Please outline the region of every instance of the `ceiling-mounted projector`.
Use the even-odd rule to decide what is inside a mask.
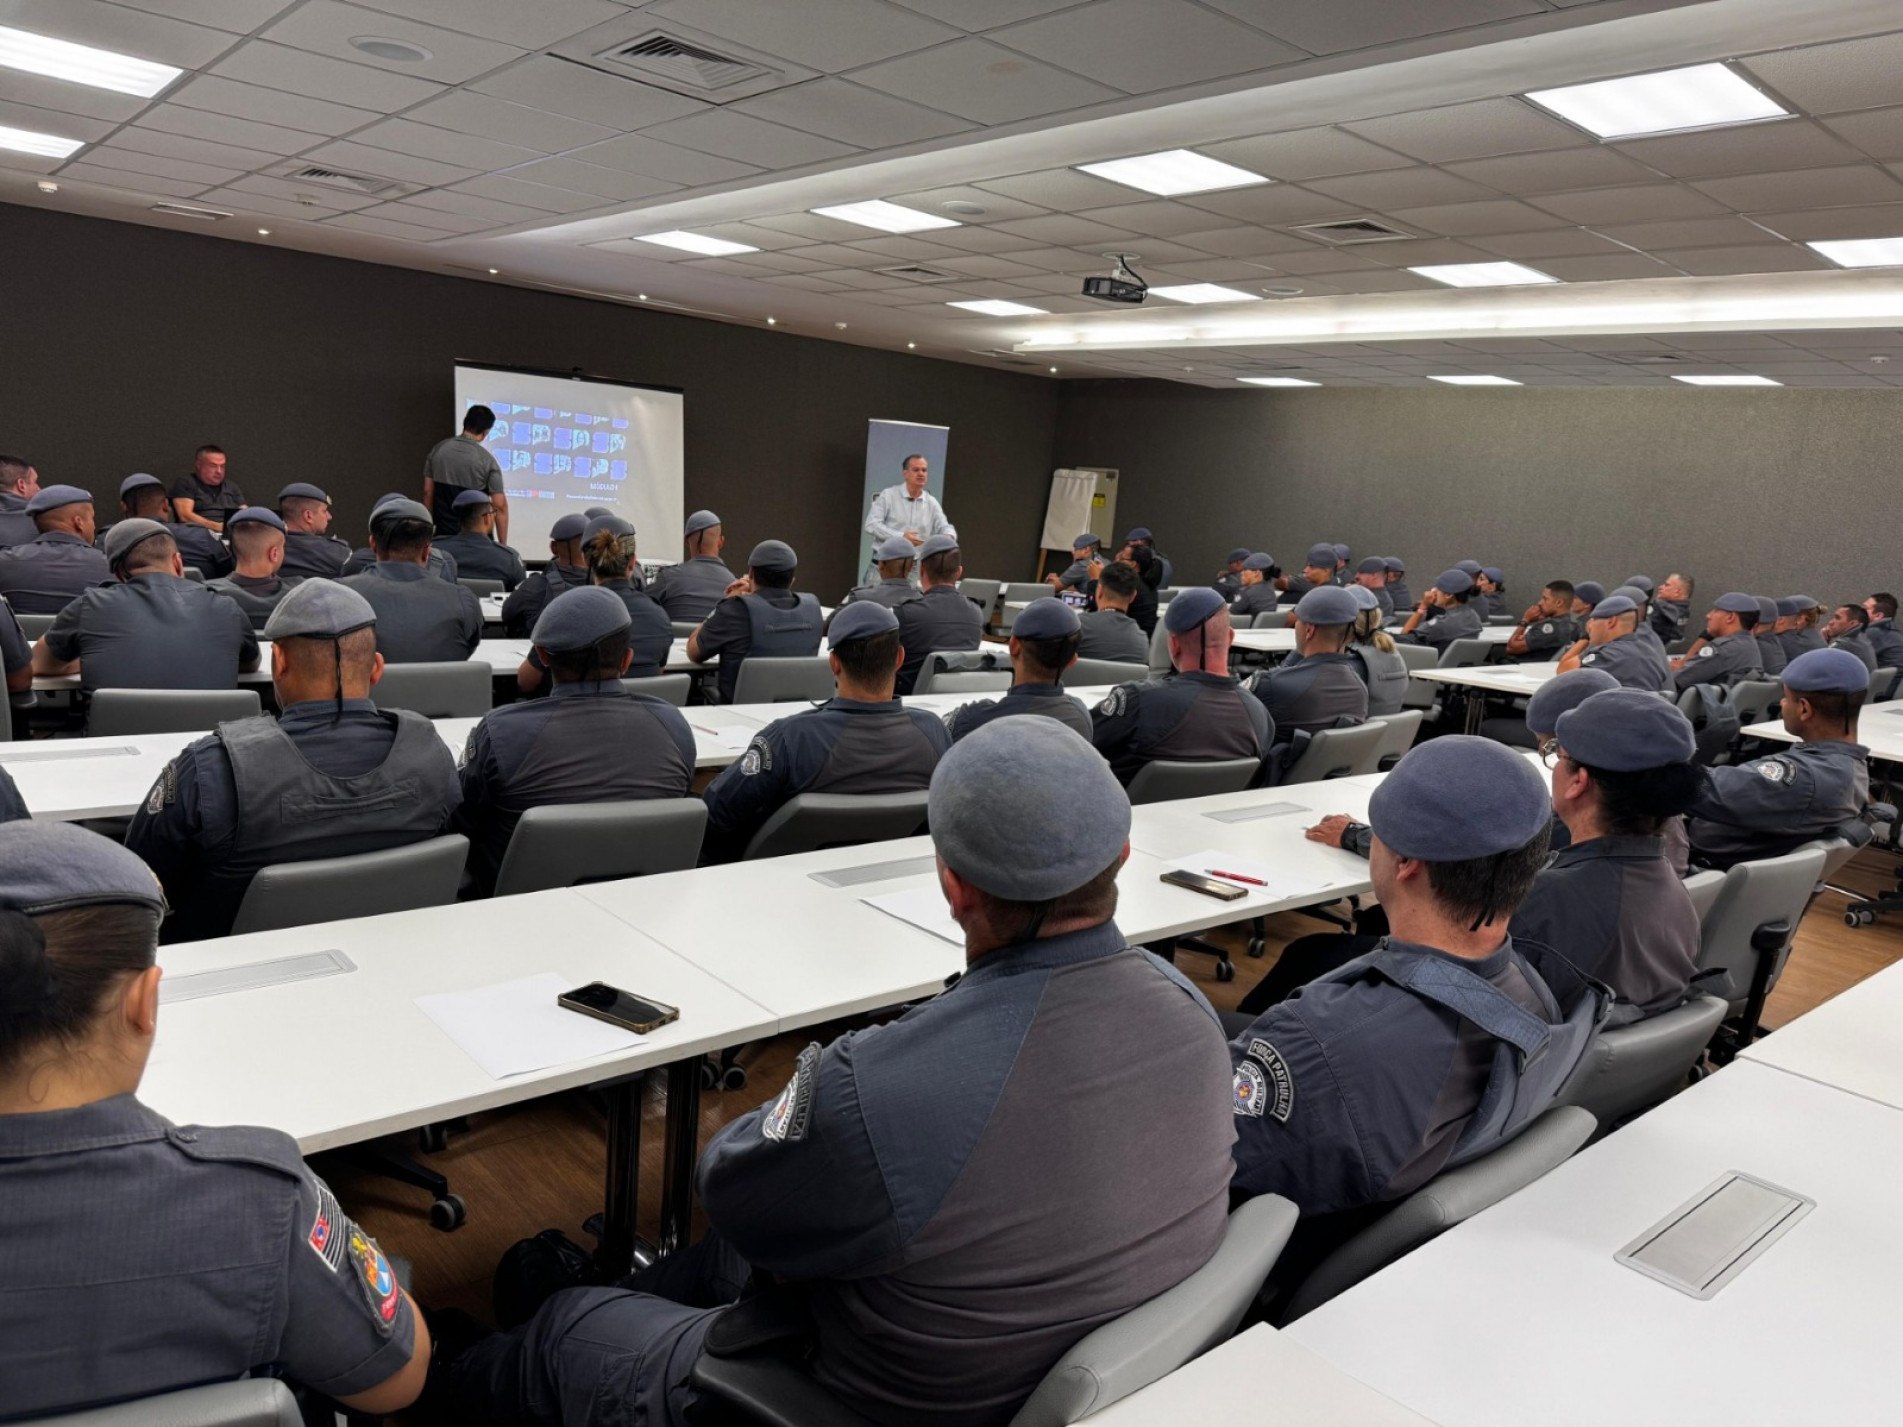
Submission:
[[[1090,276],[1083,279],[1082,294],[1086,298],[1136,305],[1142,304],[1147,296],[1148,285],[1129,267],[1138,255],[1107,253],[1116,264],[1109,276]]]

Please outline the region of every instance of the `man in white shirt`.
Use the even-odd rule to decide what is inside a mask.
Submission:
[[[872,501],[865,528],[871,534],[874,548],[891,538],[903,538],[916,548],[932,536],[944,534],[956,540],[957,532],[937,499],[926,491],[930,465],[924,455],[913,454],[906,457],[902,464],[903,482],[880,491]],[[876,570],[869,566],[861,582],[870,583],[876,579]]]

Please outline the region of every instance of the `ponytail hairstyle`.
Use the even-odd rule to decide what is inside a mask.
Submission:
[[[1385,617],[1378,607],[1361,610],[1352,627],[1353,643],[1371,645],[1382,653],[1393,653],[1396,647],[1393,639],[1382,628]]]
[[[618,535],[611,529],[600,529],[584,544],[583,553],[592,577],[601,582],[627,578],[637,559],[637,540],[634,534]]]
[[[85,1040],[98,1017],[107,1010],[127,979],[153,967],[161,912],[155,906],[110,902],[48,912],[35,917],[18,911],[0,910],[0,1075],[10,1074],[31,1057],[62,1053]]]

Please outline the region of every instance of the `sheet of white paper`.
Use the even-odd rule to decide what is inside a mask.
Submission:
[[[438,993],[415,998],[415,1004],[492,1077],[502,1079],[639,1045],[642,1036],[559,1006],[556,998],[580,983],[555,971],[533,976],[458,992]]]
[[[722,748],[739,751],[747,749],[758,730],[751,728],[722,728],[715,731],[716,740]]]
[[[1221,850],[1207,850],[1167,862],[1169,869],[1184,869],[1208,876],[1218,871],[1238,874],[1235,878],[1215,878],[1240,887],[1251,896],[1278,899],[1299,895],[1325,893],[1332,885],[1346,885],[1351,879],[1344,877],[1338,883],[1330,882],[1317,885],[1312,877],[1292,878],[1267,863]],[[1263,885],[1258,886],[1243,882],[1239,878],[1251,878]]]
[[[964,930],[952,919],[942,893],[935,882],[926,886],[863,898],[866,904],[956,945],[963,946],[965,942]]]

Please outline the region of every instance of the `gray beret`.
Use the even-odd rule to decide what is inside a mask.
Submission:
[[[1030,902],[1048,901],[1075,890],[1113,865],[1126,844],[1131,823],[1130,802],[1106,763],[1088,741],[1053,718],[999,718],[959,741],[940,759],[931,780],[928,808],[930,832],[938,854],[956,874],[997,897]]]
[[[1266,571],[1272,567],[1275,563],[1272,556],[1264,552],[1255,552],[1246,558],[1243,563],[1245,570]]]
[[[104,550],[109,566],[116,567],[134,547],[151,538],[171,534],[163,524],[147,519],[127,519],[114,524],[105,537]]]
[[[1611,674],[1596,668],[1580,668],[1549,679],[1536,690],[1529,701],[1525,713],[1525,721],[1528,731],[1536,735],[1554,734],[1559,717],[1597,694],[1619,688],[1618,682]]]
[[[1725,612],[1744,614],[1757,614],[1759,607],[1755,597],[1739,592],[1727,592],[1719,596],[1713,603],[1713,609]]]
[[[1634,586],[1622,585],[1609,592],[1609,597],[1620,597],[1629,599],[1633,604],[1635,609],[1647,603],[1648,597],[1644,591]]]
[[[1363,559],[1356,565],[1356,574],[1377,574],[1384,573],[1388,567],[1387,562],[1383,557],[1370,556]]]
[[[627,630],[631,623],[630,611],[620,596],[603,586],[585,585],[565,590],[548,603],[536,621],[531,633],[531,643],[554,654],[587,649],[610,635]]]
[[[142,906],[162,912],[165,906],[161,888],[153,871],[124,845],[68,822],[21,820],[0,824],[0,909],[34,916],[88,906],[123,904]]]
[[[619,538],[636,536],[636,529],[631,523],[611,512],[605,513],[589,518],[584,528],[583,538],[591,543],[600,532],[607,531]]]
[[[1344,625],[1352,623],[1358,617],[1359,607],[1347,588],[1331,585],[1315,587],[1302,595],[1294,610],[1295,617],[1309,624],[1319,626]]]
[[[1555,731],[1560,745],[1574,762],[1620,774],[1690,762],[1697,749],[1691,721],[1671,702],[1643,689],[1621,688],[1593,695],[1560,717]]]
[[[1456,562],[1454,568],[1461,571],[1471,577],[1482,573],[1483,567],[1476,561],[1469,559]]]
[[[1074,538],[1071,547],[1074,552],[1083,550],[1100,548],[1102,543],[1101,538],[1086,531]]]
[[[1386,571],[1405,573],[1406,567],[1401,557],[1383,557],[1383,564]]]
[[[902,536],[893,536],[880,544],[875,551],[875,559],[881,562],[904,559],[909,560],[915,558],[915,549],[910,542]]]
[[[1760,624],[1768,625],[1774,622],[1779,616],[1778,602],[1772,598],[1760,596],[1756,598]]]
[[[1373,590],[1358,584],[1346,587],[1345,591],[1353,601],[1358,612],[1380,608],[1379,602]]]
[[[923,559],[959,549],[959,542],[954,536],[942,534],[929,537],[917,548],[918,558]]]
[[[283,486],[276,497],[281,502],[288,499],[297,498],[316,500],[328,505],[332,502],[327,493],[313,484],[298,482]]]
[[[1125,537],[1125,544],[1139,541],[1150,541],[1154,538],[1151,531],[1148,527],[1138,526],[1131,529]]]
[[[286,530],[283,520],[276,511],[264,507],[254,506],[246,506],[228,517],[225,523],[227,529],[242,523],[258,523],[267,525],[281,532]]]
[[[1843,649],[1828,648],[1804,652],[1789,662],[1779,676],[1785,688],[1803,693],[1816,692],[1849,693],[1867,692],[1870,682],[1870,671],[1856,656]]]
[[[1165,607],[1164,620],[1167,630],[1172,633],[1183,634],[1204,624],[1217,613],[1227,608],[1227,604],[1219,593],[1209,587],[1197,587],[1189,589],[1178,595]]]
[[[1474,736],[1448,735],[1420,744],[1408,752],[1370,797],[1369,821],[1376,836],[1397,855],[1429,861],[1452,862],[1496,855],[1524,847],[1546,828],[1552,817],[1549,790],[1529,760],[1502,744]]]
[[[756,545],[748,557],[748,569],[791,572],[797,569],[797,555],[791,546],[779,540],[765,540]]]
[[[1602,584],[1592,581],[1586,581],[1575,584],[1575,599],[1592,607],[1607,597],[1607,591]]]
[[[336,638],[376,624],[377,616],[373,607],[356,591],[330,579],[306,579],[284,596],[268,618],[263,634],[269,640],[303,637]]]
[[[1656,590],[1655,582],[1649,577],[1642,574],[1628,576],[1623,583],[1641,590],[1649,596]]]
[[[1445,571],[1434,579],[1433,587],[1442,593],[1456,595],[1470,592],[1474,586],[1471,577],[1461,569],[1456,568]]]
[[[451,504],[452,510],[460,510],[479,505],[487,506],[493,504],[487,491],[479,489],[465,489],[456,495]]]
[[[722,524],[720,518],[712,511],[703,509],[695,512],[688,516],[684,528],[684,537],[696,534],[704,530],[716,527]]]
[[[835,648],[846,642],[874,637],[900,628],[894,610],[873,600],[856,600],[838,609],[827,628],[827,642]]]
[[[1596,603],[1589,614],[1588,619],[1605,619],[1636,612],[1637,606],[1632,599],[1622,594],[1613,594]]]
[[[1334,543],[1332,547],[1337,562],[1346,562],[1351,556],[1351,547],[1344,543]]]
[[[1311,546],[1305,558],[1305,567],[1325,569],[1332,569],[1337,562],[1333,544],[1318,543]]]
[[[134,490],[150,486],[164,486],[160,479],[148,473],[135,473],[126,477],[120,484],[118,492],[121,501]]]
[[[428,509],[415,500],[402,497],[380,503],[372,512],[369,525],[374,528],[406,520],[433,524],[433,517]]]
[[[552,542],[564,542],[583,538],[587,523],[587,516],[578,512],[571,512],[561,516],[551,524],[549,537]]]
[[[1224,563],[1229,564],[1239,563],[1247,559],[1252,552],[1247,547],[1235,547],[1225,556]]]
[[[393,502],[409,499],[403,492],[393,490],[378,497],[371,507],[373,517],[381,508]]]
[[[592,506],[584,509],[583,514],[585,519],[592,520],[614,513],[608,507],[598,506]]]
[[[1080,629],[1079,617],[1071,606],[1054,597],[1041,597],[1029,603],[1014,621],[1011,632],[1016,637],[1026,639],[1059,639],[1078,633]]]
[[[65,484],[57,484],[44,487],[29,500],[25,508],[25,513],[35,515],[74,504],[90,504],[93,498],[89,492],[76,486]]]
[[[1790,617],[1804,612],[1804,607],[1796,596],[1778,597],[1773,603],[1779,618]]]
[[[1497,585],[1504,585],[1504,574],[1498,567],[1483,567],[1480,573],[1491,582]]]
[[[1820,603],[1812,597],[1800,594],[1788,597],[1789,602],[1793,607],[1790,613],[1803,613],[1820,607]],[[1780,606],[1786,601],[1781,600]]]

